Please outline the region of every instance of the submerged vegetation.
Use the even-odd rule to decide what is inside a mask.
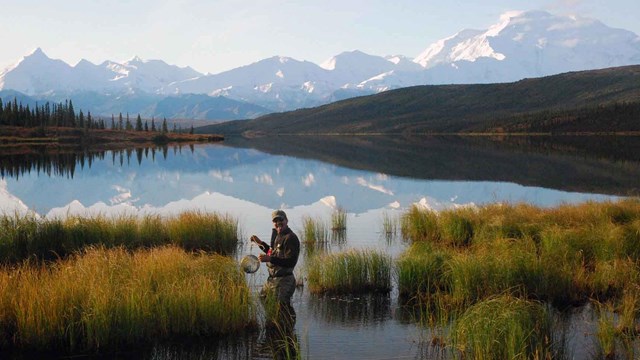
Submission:
[[[66,352],[104,349],[111,350],[136,343],[171,338],[175,336],[209,336],[233,333],[256,325],[254,304],[244,276],[233,259],[219,255],[191,254],[174,246],[129,252],[123,248],[107,249],[100,247],[88,248],[66,260],[49,265],[36,266],[26,262],[14,268],[3,268],[0,272],[0,346]]]
[[[123,215],[111,218],[103,216],[87,217],[72,216],[64,219],[41,219],[32,214],[23,216],[16,215],[10,216],[6,215],[0,216],[0,263],[18,263],[26,259],[52,260],[65,257],[88,246],[101,245],[108,248],[122,246],[128,249],[144,248],[172,244],[190,251],[200,250],[217,252],[221,254],[231,254],[236,250],[238,239],[238,221],[228,215],[191,211],[172,217],[164,218],[157,215],[148,215],[141,217]]]
[[[640,262],[640,199],[628,199],[615,202],[589,202],[578,205],[564,205],[548,209],[522,204],[496,204],[475,208],[462,208],[438,213],[413,206],[402,218],[402,234],[413,243],[396,261],[399,294],[421,308],[421,321],[428,325],[445,324],[452,319],[455,326],[451,335],[456,348],[463,358],[546,358],[555,351],[546,331],[543,314],[547,305],[560,310],[592,301],[608,305],[615,317],[602,315],[598,333],[604,355],[610,356],[616,341],[637,333],[635,325],[639,314]],[[503,312],[508,320],[500,324]]]

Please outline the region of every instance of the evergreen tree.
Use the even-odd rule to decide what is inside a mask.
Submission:
[[[162,133],[164,134],[168,133],[168,130],[166,118],[164,118],[162,125]]]
[[[111,120],[111,130],[115,130],[116,129],[115,118],[114,120],[114,116],[112,113]]]
[[[88,112],[87,115],[87,127],[92,129],[96,127],[93,120],[90,112]]]
[[[122,130],[124,129],[124,125],[123,120],[122,113],[119,113],[118,128],[118,130]]]
[[[145,121],[144,126],[144,131],[147,132],[149,131],[148,121]]]
[[[78,127],[83,128],[85,128],[85,120],[84,115],[82,110],[80,110],[78,117]]]
[[[135,130],[137,131],[141,131],[143,130],[143,126],[140,114],[138,114],[136,119],[136,123]]]
[[[154,117],[152,117],[151,127],[151,131],[154,132],[156,132],[156,128],[154,120]]]
[[[189,133],[190,134],[194,134],[194,128],[192,123]]]

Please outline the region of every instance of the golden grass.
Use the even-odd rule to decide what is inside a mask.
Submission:
[[[525,204],[493,204],[477,208],[454,209],[438,213],[413,207],[403,215],[403,232],[413,243],[395,262],[399,292],[405,299],[416,300],[419,322],[425,326],[454,324],[451,338],[458,355],[463,358],[553,358],[556,351],[549,335],[547,325],[534,321],[541,306],[553,305],[559,309],[595,301],[600,313],[596,335],[602,357],[632,356],[640,329],[637,325],[640,311],[640,199],[633,198],[607,202],[588,202],[576,205],[563,205],[553,208],[540,208]]]
[[[256,324],[254,303],[244,277],[234,260],[220,255],[191,254],[174,246],[170,246],[130,253],[123,248],[89,248],[67,259],[48,266],[25,263],[12,269],[5,268],[0,273],[0,337],[12,347],[43,350],[76,351],[106,349],[181,336],[207,336],[233,333]]]
[[[103,216],[86,217],[74,216],[63,219],[39,219],[32,215],[0,216],[0,263],[11,264],[18,263],[28,258],[35,258],[41,260],[53,260],[64,257],[87,246],[100,245],[107,247],[123,246],[129,249],[145,248],[173,244],[188,250],[196,251],[200,250],[216,252],[222,254],[231,254],[236,250],[238,239],[238,221],[227,215],[194,211],[188,211],[172,217],[162,217],[158,215],[148,215],[141,217],[122,215],[110,218]]]

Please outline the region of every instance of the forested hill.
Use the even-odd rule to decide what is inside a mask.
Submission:
[[[196,132],[230,134],[294,134],[403,133],[500,132],[547,132],[640,131],[640,65],[569,73],[540,78],[526,79],[513,83],[466,85],[417,86],[337,102],[319,107],[266,115],[253,120],[233,121],[196,129]]]

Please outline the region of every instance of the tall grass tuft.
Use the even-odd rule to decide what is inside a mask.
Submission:
[[[185,212],[171,219],[167,222],[167,226],[170,242],[176,244],[185,249],[190,250],[198,250],[213,251],[222,254],[231,254],[236,250],[237,242],[238,222],[228,215],[222,215],[214,213],[192,212]]]
[[[446,243],[448,243],[454,246],[467,246],[471,243],[474,233],[473,225],[470,219],[469,211],[459,210],[456,211],[448,210],[440,213],[439,220],[442,237]]]
[[[331,230],[336,231],[345,231],[347,228],[347,214],[346,210],[341,207],[337,207],[331,214]]]
[[[510,295],[500,295],[482,301],[468,308],[462,316],[454,322],[452,333],[454,347],[459,351],[462,358],[485,359],[524,359],[537,358],[541,359],[554,358],[552,317],[546,307],[540,303],[521,299]]]
[[[449,291],[451,287],[450,280],[450,273],[448,263],[452,255],[447,250],[437,250],[429,243],[420,242],[412,244],[408,250],[404,252],[396,262],[395,272],[396,272],[399,295],[406,298],[410,298],[422,294],[433,294],[440,291]]]
[[[391,271],[392,261],[390,256],[372,251],[351,249],[340,253],[319,254],[309,259],[307,266],[307,285],[312,293],[359,293],[371,291],[382,292],[388,292],[391,288]]]
[[[8,347],[36,350],[89,351],[108,349],[181,336],[210,336],[237,332],[256,325],[255,306],[244,276],[233,259],[219,255],[191,254],[173,246],[131,252],[121,247],[111,249],[91,248],[50,266],[25,263],[12,270],[6,268],[0,271],[0,338],[9,342]]]
[[[607,359],[616,359],[616,339],[617,335],[616,333],[614,315],[612,307],[602,304],[598,304],[599,309],[598,310],[599,314],[598,321],[598,328],[596,333],[596,337],[599,347],[599,351],[602,358]]]
[[[418,206],[414,205],[401,217],[401,233],[404,238],[413,241],[426,241],[437,242],[440,238],[440,233],[438,227],[438,215],[433,211],[420,209]]]
[[[157,215],[147,215],[141,218],[133,216],[123,215],[112,218],[102,216],[88,217],[73,216],[65,219],[39,219],[32,215],[0,216],[0,263],[15,264],[29,258],[44,260],[52,260],[65,257],[74,252],[93,245],[102,245],[106,247],[124,246],[129,249],[145,248],[170,244],[175,244],[189,250],[198,250],[213,251],[228,255],[236,249],[238,238],[237,234],[238,228],[237,221],[229,216],[214,213],[186,212],[175,217],[163,218]]]
[[[308,244],[312,246],[318,244],[322,244],[327,242],[329,238],[329,234],[328,227],[322,219],[315,219],[308,216],[304,216],[302,220],[303,224],[303,231],[304,241]]]

